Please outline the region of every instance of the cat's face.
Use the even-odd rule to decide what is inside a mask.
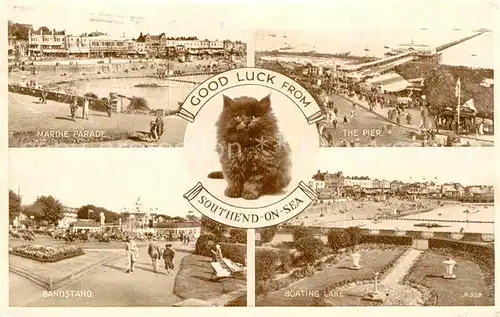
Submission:
[[[223,96],[224,102],[223,111],[218,125],[228,132],[248,136],[257,136],[267,131],[272,132],[276,126],[276,119],[272,111],[271,106],[270,95],[269,95],[260,100],[249,97],[243,97],[235,98],[234,100],[226,96]]]

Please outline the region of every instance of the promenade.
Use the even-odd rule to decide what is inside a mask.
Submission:
[[[153,273],[150,259],[147,253],[147,246],[139,247],[139,257],[133,273],[125,273],[125,255],[124,250],[119,250],[122,255],[69,284],[62,287],[57,291],[82,291],[92,295],[88,297],[63,297],[53,296],[44,288],[17,274],[9,272],[9,290],[10,306],[49,307],[107,307],[120,306],[124,307],[141,306],[170,306],[182,300],[173,293],[174,282],[182,260],[186,256],[192,252],[181,248],[180,241],[173,245],[176,252],[174,260],[175,269],[172,276],[167,276],[162,263],[160,262],[158,274]]]

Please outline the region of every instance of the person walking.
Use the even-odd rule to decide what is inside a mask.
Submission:
[[[44,88],[41,93],[41,96],[40,101],[42,104],[46,104],[47,92]]]
[[[160,138],[163,134],[165,130],[163,118],[161,116],[157,116],[156,119],[156,132],[157,140],[158,142]]]
[[[154,237],[153,236],[149,244],[148,250],[148,254],[150,257],[152,262],[153,270],[154,273],[157,273],[158,267],[158,261],[161,257],[161,253],[159,248],[157,244],[156,243],[156,238]]]
[[[164,260],[165,268],[167,271],[167,275],[172,275],[173,273],[174,265],[173,261],[175,254],[175,253],[171,248],[172,245],[170,244],[166,244],[166,247],[164,251],[163,252],[162,256]]]
[[[89,110],[89,105],[90,103],[89,98],[85,97],[84,100],[83,108],[82,119],[84,119],[88,120]]]
[[[150,123],[150,142],[157,141],[158,138],[157,133],[157,124],[155,119],[152,119]]]
[[[71,117],[73,122],[75,122],[76,111],[78,107],[77,98],[78,97],[74,96],[71,98],[70,105],[70,111]]]
[[[105,107],[109,118],[111,118],[112,114],[112,108],[108,99],[109,98],[104,98],[103,101]]]
[[[133,272],[135,261],[136,263],[139,254],[137,246],[132,238],[128,237],[130,238],[127,238],[126,249],[127,263],[126,261],[127,269],[126,273],[128,273]]]

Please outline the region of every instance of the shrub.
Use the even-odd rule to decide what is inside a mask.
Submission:
[[[291,277],[295,279],[299,279],[310,276],[314,275],[316,271],[315,267],[311,265],[308,265],[304,267],[296,270],[291,274]]]
[[[236,243],[241,243],[246,244],[247,242],[247,230],[245,229],[232,229],[231,228],[230,233],[231,242]]]
[[[323,251],[324,245],[322,241],[316,238],[312,237],[303,237],[297,241],[296,246],[297,250],[302,253],[301,254],[304,260],[308,263],[313,263],[323,255]]]
[[[331,249],[335,252],[338,252],[339,250],[348,246],[350,241],[350,237],[349,234],[345,231],[340,231],[331,229],[327,236],[328,240],[328,244]]]
[[[241,263],[239,264],[245,265],[246,259],[246,255],[247,249],[245,244],[234,244],[220,243],[221,250],[223,257],[227,258],[234,262]]]
[[[361,238],[360,243],[369,243],[384,244],[405,245],[412,245],[412,237],[410,236],[395,236],[375,235],[362,235]]]
[[[146,99],[142,97],[139,97],[133,96],[130,100],[129,108],[133,110],[150,110],[148,106],[148,103]]]
[[[311,238],[313,237],[313,233],[312,233],[311,229],[310,229],[306,227],[298,227],[296,228],[295,228],[292,234],[293,236],[293,240],[294,244],[298,242],[298,240],[299,240],[306,237]]]
[[[211,257],[213,256],[213,253],[210,251],[215,249],[215,245],[219,242],[219,239],[213,234],[207,233],[209,234],[204,234],[202,235],[197,239],[194,254]]]
[[[261,249],[256,251],[255,258],[255,277],[256,281],[263,281],[271,279],[275,277],[278,260],[278,255],[276,251],[271,249]]]
[[[260,232],[261,241],[266,242],[271,242],[275,235],[277,230],[276,226],[272,227],[265,228]]]
[[[360,242],[362,234],[362,229],[359,227],[349,227],[345,229],[345,231],[349,236],[349,246],[356,246]]]
[[[281,269],[283,273],[287,273],[290,272],[292,265],[293,260],[292,258],[292,254],[287,250],[279,250],[278,252],[278,256]]]

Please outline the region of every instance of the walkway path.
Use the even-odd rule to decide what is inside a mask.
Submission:
[[[41,288],[31,287],[27,289],[16,287],[16,284],[25,284],[20,277],[13,273],[9,273],[10,293],[10,306],[59,307],[69,306],[76,307],[107,307],[120,306],[124,307],[139,306],[170,306],[181,300],[173,292],[174,281],[183,258],[190,253],[183,249],[176,250],[177,242],[174,246],[176,253],[174,260],[175,269],[173,276],[167,276],[163,265],[159,265],[159,273],[153,274],[151,261],[147,253],[147,246],[139,247],[139,258],[133,273],[125,273],[125,255],[110,262],[78,280],[61,288],[60,290],[91,292],[92,297],[48,297]],[[25,293],[28,289],[30,294]]]
[[[394,123],[387,118],[389,108],[383,108],[379,106],[375,106],[371,111],[369,105],[366,99],[360,99],[357,95],[352,99],[342,95],[339,95],[342,97],[361,106],[366,110],[371,112],[379,116],[386,121]],[[418,130],[420,126],[421,115],[420,114],[420,110],[416,108],[405,109],[405,113],[410,112],[412,115],[412,124],[407,124],[405,120],[405,116],[401,115],[401,122],[400,126],[409,129],[414,130]],[[480,142],[480,144],[491,145],[494,139],[494,135],[478,135],[470,134],[468,135],[462,135],[460,136],[469,140],[469,141]],[[437,136],[437,137],[442,136],[453,135],[453,131],[449,131],[441,129]],[[431,121],[433,126],[435,126],[435,122],[434,122],[432,117],[427,118]]]
[[[413,265],[415,261],[422,252],[422,251],[414,249],[410,249],[407,253],[400,258],[390,272],[381,280],[381,284],[388,285],[398,283],[402,280],[409,270]]]

